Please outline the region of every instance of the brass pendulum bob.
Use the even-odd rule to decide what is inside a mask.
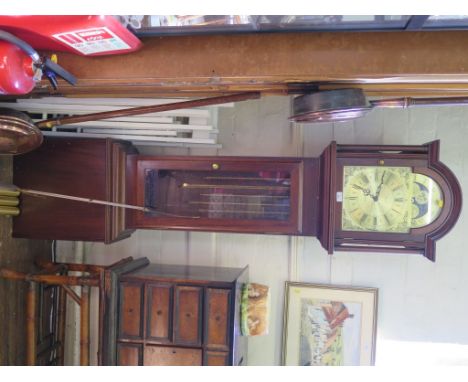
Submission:
[[[20,192],[12,187],[6,186],[8,187],[0,187],[0,215],[11,216],[17,216],[20,214],[20,210],[18,206],[19,204],[19,198]]]

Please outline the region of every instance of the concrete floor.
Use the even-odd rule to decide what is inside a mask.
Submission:
[[[19,281],[11,281],[0,279],[0,366],[25,365],[25,303],[26,283]],[[34,270],[34,260],[36,256],[47,259],[51,259],[51,241],[39,240],[15,239],[11,237],[12,227],[12,218],[0,215],[0,266],[23,272],[30,272]],[[12,165],[13,161],[11,156],[0,156],[0,182],[11,183],[12,179]]]

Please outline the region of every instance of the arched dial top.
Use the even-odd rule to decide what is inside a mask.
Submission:
[[[343,190],[342,231],[358,231],[394,233],[408,233],[411,229],[427,226],[436,220],[441,213],[444,205],[444,196],[440,185],[429,176],[413,172],[412,167],[382,166],[343,166]]]

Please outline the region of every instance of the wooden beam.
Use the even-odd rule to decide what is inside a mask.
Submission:
[[[54,285],[83,286],[99,286],[99,276],[79,276],[57,275],[48,275],[30,274],[25,277],[25,280]]]
[[[70,263],[57,263],[67,269],[67,271],[86,272],[94,273],[98,273],[106,267],[92,264]],[[57,264],[52,262],[46,261],[39,259],[38,258],[35,262],[36,265],[41,268],[49,269],[55,266]]]
[[[36,364],[37,343],[36,328],[36,308],[37,288],[37,284],[33,282],[30,282],[29,285],[26,298],[26,366],[35,366]]]
[[[65,339],[66,307],[66,293],[63,287],[58,287],[59,294],[59,298],[57,316],[58,327],[57,328],[57,341],[60,345],[58,349],[57,356],[57,365],[64,366]]]
[[[80,309],[80,366],[89,366],[89,357],[90,335],[90,315],[89,307],[90,301],[90,294],[89,287],[83,285],[82,289]]]
[[[3,278],[11,280],[26,280],[26,279],[28,275],[22,272],[20,272],[12,270],[5,268],[0,268],[0,278]]]
[[[466,92],[468,88],[468,51],[466,47],[468,31],[435,31],[428,32],[328,32],[213,35],[152,37],[143,39],[144,46],[140,51],[126,55],[91,57],[83,57],[66,53],[59,53],[59,63],[79,78],[76,88],[60,82],[60,93],[75,96],[153,96],[157,95],[186,96],[224,94],[242,91],[261,91],[265,93],[284,94],[289,91],[291,84],[311,83],[343,85],[347,83],[366,84],[370,81],[374,84],[399,83],[395,91],[403,91],[408,84],[420,83],[431,84],[435,81],[444,84],[425,91],[430,95],[457,84],[459,92]],[[36,93],[49,92],[49,87],[42,81],[42,87],[36,88]]]
[[[78,304],[79,307],[81,304],[81,300],[77,293],[72,289],[65,284],[61,284],[63,285],[60,285],[63,291]]]

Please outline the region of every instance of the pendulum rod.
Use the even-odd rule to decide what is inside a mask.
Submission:
[[[170,213],[157,210],[154,208],[139,206],[121,203],[100,200],[89,198],[79,197],[67,195],[48,192],[28,189],[18,189],[17,190],[24,194],[35,196],[40,196],[57,198],[76,201],[94,204],[110,206],[136,210],[168,216],[184,218],[197,219],[200,217],[198,216],[188,216]]]
[[[251,177],[237,177],[217,176],[206,176],[208,177],[204,177],[204,179],[217,180],[219,179],[224,180],[239,180],[260,181],[269,181],[276,182],[280,180],[282,181],[289,180],[288,178],[279,178],[281,179],[275,178],[271,178]]]
[[[240,213],[244,214],[269,215],[289,215],[289,211],[259,211],[239,210],[224,210],[218,209],[220,210],[212,209],[200,209],[197,211],[201,212],[222,213],[222,214],[229,213]]]
[[[24,194],[30,195],[51,197],[64,199],[78,201],[95,204],[105,205],[125,208],[139,210],[145,212],[153,212],[154,210],[150,208],[139,206],[100,200],[88,198],[72,196],[54,193],[27,189],[20,189],[19,191]]]
[[[214,205],[218,204],[227,205],[240,205],[245,206],[243,205],[254,206],[269,206],[281,208],[289,208],[289,205],[280,205],[272,203],[252,203],[238,202],[218,201],[189,201],[189,204],[199,204]]]
[[[223,194],[209,193],[211,194],[203,193],[198,194],[201,196],[210,197],[218,197],[220,196],[224,198],[229,197],[234,197],[253,198],[280,198],[284,199],[288,195],[257,195],[237,194]]]
[[[288,186],[259,186],[237,185],[227,185],[205,184],[194,184],[184,183],[180,186],[183,188],[189,189],[212,188],[235,189],[240,189],[240,190],[244,189],[249,190],[288,190],[291,188]]]

